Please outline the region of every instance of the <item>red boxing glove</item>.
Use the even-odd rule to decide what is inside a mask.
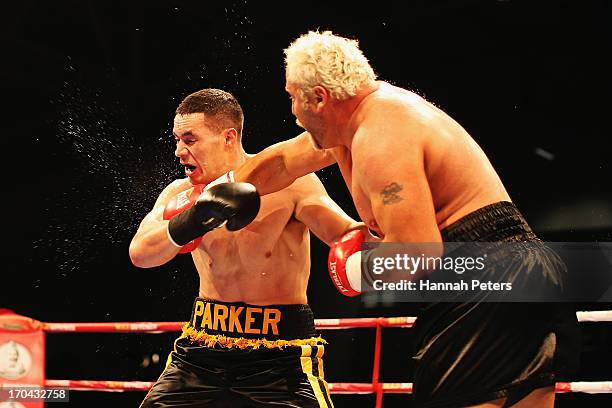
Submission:
[[[169,201],[164,209],[163,216],[163,220],[169,220],[174,216],[192,207],[206,186],[205,184],[199,184],[178,194]],[[194,239],[181,247],[178,253],[187,253],[196,249],[199,245],[203,237],[199,237]]]
[[[358,230],[352,230],[341,237],[341,239],[331,245],[328,260],[328,269],[332,281],[340,293],[346,296],[353,297],[360,294],[360,281],[361,277],[360,266],[360,261],[356,264],[352,262],[352,267],[347,269],[347,264],[348,258],[352,255],[360,258],[361,246],[365,239],[364,231]],[[353,280],[353,285],[350,284]]]

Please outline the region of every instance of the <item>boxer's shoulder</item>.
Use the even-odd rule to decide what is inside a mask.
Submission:
[[[256,219],[260,220],[266,218],[269,214],[274,213],[280,214],[279,211],[290,214],[294,211],[296,203],[296,197],[299,193],[299,188],[296,187],[296,181],[289,186],[281,190],[261,196],[261,208]]]
[[[318,176],[314,173],[310,173],[296,179],[292,185],[288,187],[294,197],[299,198],[316,193],[320,193],[325,190],[321,181]]]
[[[314,197],[319,197],[327,194],[320,180],[313,172],[304,176],[298,178],[289,186],[277,192],[262,196],[262,208],[260,215],[266,214],[271,211],[277,210],[281,207],[285,208],[293,213],[297,209],[300,204],[305,202]]]
[[[360,165],[370,172],[371,166],[379,163],[384,165],[407,160],[415,153],[421,152],[427,140],[428,135],[421,121],[403,108],[389,108],[391,104],[385,103],[381,109],[364,119],[356,129],[351,145],[351,153],[353,166]]]
[[[165,206],[167,202],[180,193],[189,189],[193,187],[193,186],[187,177],[182,179],[177,179],[173,181],[165,187],[159,195],[156,206]]]
[[[189,180],[188,178],[183,178],[179,179],[174,180],[164,188],[163,192],[166,193],[172,194],[172,193],[176,194],[180,192],[184,191],[192,187],[193,187],[193,185]]]

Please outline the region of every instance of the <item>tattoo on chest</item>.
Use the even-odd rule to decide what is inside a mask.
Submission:
[[[398,193],[404,189],[399,183],[393,182],[383,188],[380,194],[384,205],[390,205],[398,202],[404,200]]]

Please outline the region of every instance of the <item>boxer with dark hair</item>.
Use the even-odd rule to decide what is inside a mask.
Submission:
[[[130,245],[130,257],[136,266],[148,268],[167,263],[179,253],[190,253],[200,278],[199,295],[194,302],[191,316],[175,346],[165,370],[142,403],[142,407],[199,406],[266,407],[332,407],[327,385],[323,377],[324,342],[315,330],[313,315],[307,303],[306,292],[310,270],[310,251],[309,230],[329,245],[348,231],[363,226],[350,218],[331,200],[316,175],[310,174],[297,178],[283,189],[260,199],[252,184],[233,182],[232,171],[249,158],[242,146],[243,113],[236,99],[230,93],[216,89],[204,89],[188,96],[177,108],[173,131],[176,142],[175,154],[185,168],[186,178],[174,181],[161,192],[152,210],[144,218]],[[314,151],[304,160],[334,160],[327,152]]]

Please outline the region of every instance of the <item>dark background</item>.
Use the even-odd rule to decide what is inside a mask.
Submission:
[[[266,5],[262,2],[152,1],[20,1],[3,14],[1,76],[4,124],[5,260],[0,287],[0,306],[43,321],[184,321],[197,290],[197,276],[189,256],[180,256],[163,267],[145,270],[131,266],[127,250],[131,236],[163,187],[182,174],[174,155],[171,128],[174,108],[185,95],[204,87],[217,87],[234,93],[246,113],[244,146],[251,153],[298,133],[284,89],[283,49],[298,35],[317,27],[357,39],[380,78],[421,94],[457,119],[483,147],[504,181],[511,196],[542,239],[550,241],[612,241],[611,159],[609,146],[612,79],[610,6],[604,1],[428,1],[359,3],[307,2]],[[57,379],[116,379],[152,381],[159,375],[175,334],[152,335],[122,334],[55,334],[47,337],[47,377]],[[313,237],[313,269],[308,295],[318,318],[413,314],[412,305],[379,305],[371,308],[337,294],[326,275],[326,247]],[[326,375],[329,382],[370,381],[373,330],[324,332],[331,343],[326,354]],[[583,324],[582,368],[572,379],[611,380],[612,370],[602,362],[612,354],[610,325]],[[410,382],[410,329],[388,329],[383,333],[382,381]],[[73,406],[137,406],[144,393],[72,392]],[[318,172],[331,196],[354,217],[353,203],[335,167]],[[574,394],[558,396],[558,406],[606,406],[609,398]],[[373,396],[336,396],[336,406],[373,406]],[[410,396],[385,396],[385,406],[410,406]],[[610,305],[578,304],[576,310],[599,310]]]

